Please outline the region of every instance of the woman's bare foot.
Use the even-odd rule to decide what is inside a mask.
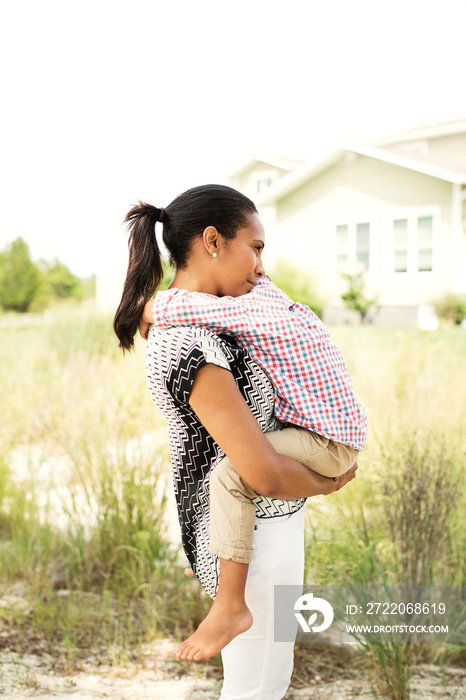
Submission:
[[[199,626],[195,633],[186,640],[176,649],[175,654],[180,660],[197,661],[214,656],[218,653],[235,637],[251,627],[253,620],[252,614],[245,604],[233,609],[228,600],[225,604],[216,598],[208,615]]]

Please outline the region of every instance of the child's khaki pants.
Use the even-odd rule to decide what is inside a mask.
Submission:
[[[223,558],[243,563],[251,562],[256,510],[253,499],[260,496],[242,480],[228,457],[224,457],[213,470],[210,479],[210,495],[211,527],[210,548],[211,552]],[[277,452],[293,458],[317,473],[327,477],[340,476],[349,470],[357,460],[358,451],[342,444],[334,442],[315,433],[302,428],[289,427],[284,429],[271,432],[265,434]]]

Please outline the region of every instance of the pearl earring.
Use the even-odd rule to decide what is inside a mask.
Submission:
[[[217,257],[217,253],[213,253],[212,256],[212,257],[216,258]]]

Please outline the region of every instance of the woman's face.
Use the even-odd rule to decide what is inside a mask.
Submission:
[[[256,283],[257,279],[265,274],[261,258],[265,242],[265,231],[258,214],[250,214],[248,226],[238,229],[235,239],[227,239],[220,237],[217,256],[212,269],[214,273],[218,296],[229,296],[236,297],[250,292]]]

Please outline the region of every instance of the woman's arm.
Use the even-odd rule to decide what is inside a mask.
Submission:
[[[152,308],[154,303],[154,299],[152,298],[145,304],[141,320],[143,321],[149,325],[153,323],[154,323],[154,319],[152,311]]]
[[[228,456],[243,479],[252,489],[265,496],[286,499],[292,499],[330,493],[337,490],[355,477],[357,464],[337,482],[318,475],[291,458],[277,453],[261,431],[260,427],[237,386],[232,373],[227,370],[212,364],[207,364],[198,371],[190,395],[189,402],[200,420],[217,443]]]
[[[151,309],[153,305],[154,300],[150,299],[145,305],[141,318],[138,325],[138,329],[140,334],[144,340],[148,340],[148,333],[151,325],[154,321]]]

